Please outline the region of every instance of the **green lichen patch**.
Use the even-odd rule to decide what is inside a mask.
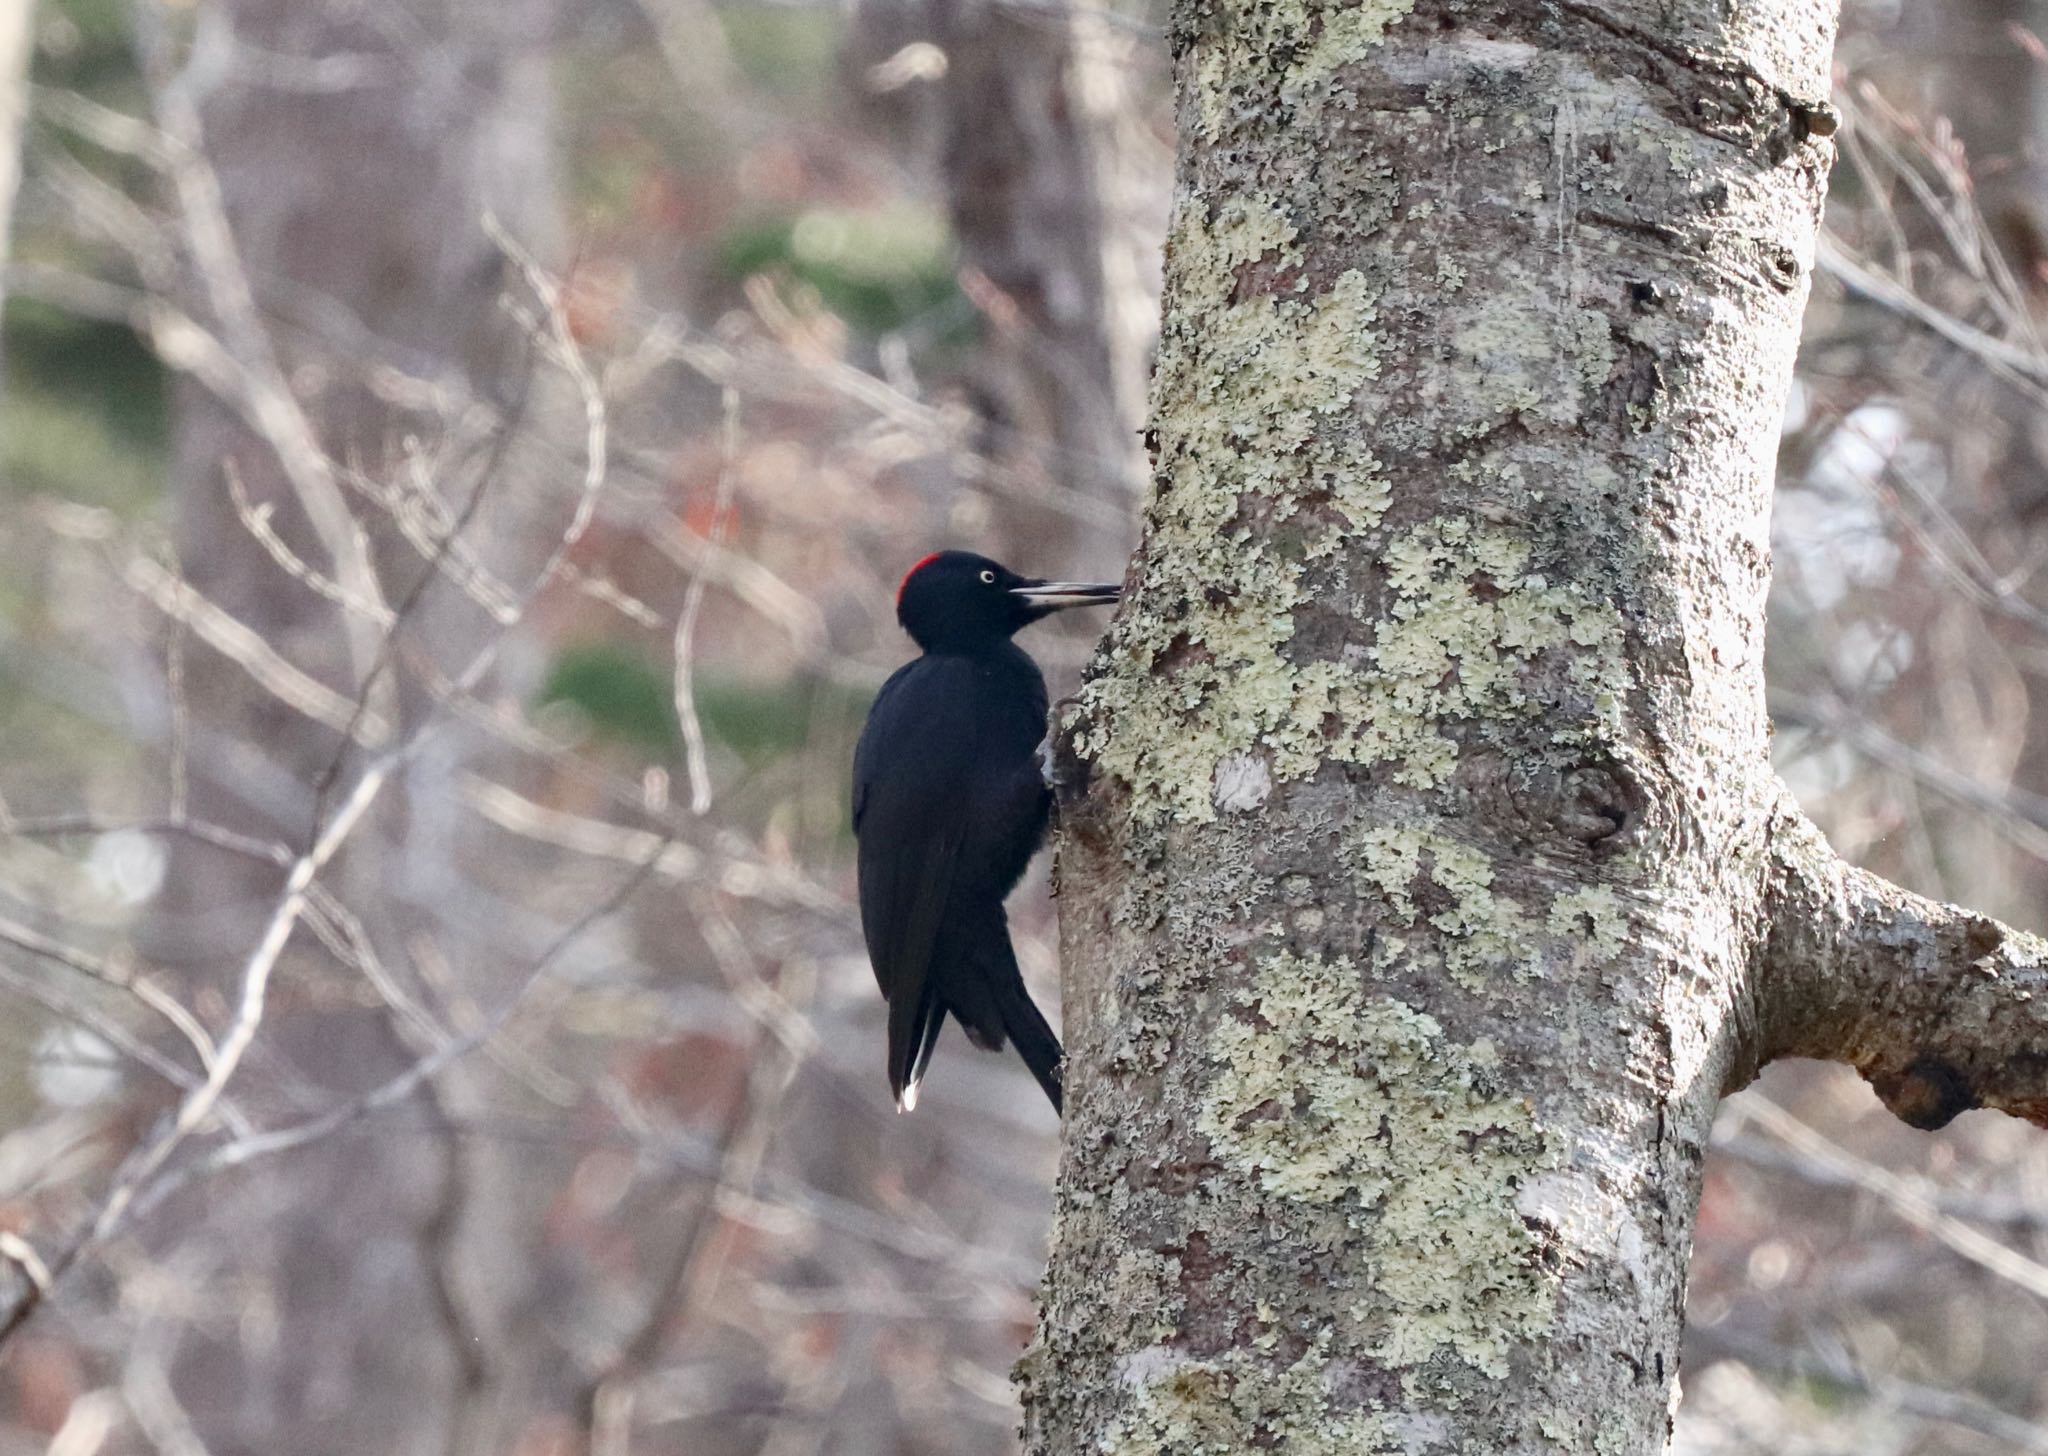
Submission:
[[[1607,962],[1617,956],[1626,943],[1627,919],[1619,899],[1609,886],[1593,885],[1558,895],[1551,904],[1546,923],[1549,934],[1582,946],[1587,959]]]
[[[1264,749],[1275,780],[1301,776],[1321,761],[1322,729],[1338,674],[1334,664],[1296,665],[1285,658],[1310,561],[1332,556],[1347,536],[1376,526],[1388,500],[1380,466],[1363,447],[1327,437],[1323,425],[1343,413],[1376,371],[1376,296],[1363,275],[1349,270],[1318,295],[1279,281],[1300,264],[1292,227],[1278,209],[1258,198],[1235,198],[1210,216],[1180,217],[1169,262],[1176,306],[1165,321],[1154,415],[1160,422],[1160,490],[1149,514],[1143,605],[1123,618],[1107,645],[1104,667],[1083,691],[1086,723],[1075,745],[1133,787],[1137,815],[1209,822],[1216,767],[1235,750]],[[1270,270],[1275,291],[1236,297],[1242,273],[1253,265]]]
[[[1346,862],[1361,883],[1374,886],[1382,897],[1378,925],[1411,927],[1426,932],[1403,944],[1404,958],[1436,953],[1455,982],[1475,991],[1495,983],[1504,972],[1524,980],[1534,973],[1536,937],[1543,932],[1561,944],[1563,956],[1573,964],[1598,964],[1613,960],[1627,945],[1629,921],[1620,897],[1607,885],[1590,885],[1557,892],[1545,906],[1541,888],[1524,889],[1525,904],[1496,889],[1496,862],[1481,849],[1426,822],[1380,822],[1346,834],[1341,847]]]
[[[1391,765],[1394,782],[1427,789],[1448,781],[1458,761],[1457,722],[1534,720],[1568,708],[1559,742],[1596,742],[1618,732],[1627,670],[1621,621],[1612,606],[1578,587],[1531,570],[1525,541],[1458,517],[1426,522],[1393,538],[1382,555],[1389,598],[1366,651],[1354,660],[1295,662],[1288,655],[1304,567],[1213,521],[1211,535],[1193,531],[1185,499],[1177,521],[1156,517],[1146,588],[1182,592],[1186,614],[1130,613],[1108,645],[1108,668],[1083,691],[1091,722],[1080,747],[1135,789],[1133,811],[1204,823],[1213,818],[1216,770],[1228,756],[1256,750],[1266,754],[1274,781],[1304,777],[1326,760]],[[1533,691],[1532,671],[1551,661],[1561,682]],[[1385,510],[1383,492],[1359,509],[1362,516]]]
[[[1153,1319],[1146,1337],[1157,1340],[1167,1339],[1174,1333],[1179,1313],[1178,1283],[1181,1270],[1180,1260],[1147,1249],[1126,1249],[1119,1254],[1107,1301],[1110,1308],[1126,1311],[1150,1311]]]
[[[1514,288],[1496,280],[1485,290],[1472,290],[1447,310],[1444,333],[1450,348],[1441,429],[1450,438],[1478,438],[1499,427],[1506,417],[1520,416],[1554,425],[1573,425],[1602,389],[1615,364],[1616,354],[1607,314],[1595,309],[1551,304],[1554,281],[1541,277]]]
[[[1126,1381],[1135,1388],[1128,1405],[1099,1447],[1108,1456],[1240,1456],[1252,1450],[1286,1456],[1357,1456],[1398,1449],[1377,1413],[1342,1409],[1332,1397],[1328,1345],[1322,1341],[1289,1366],[1274,1369],[1257,1354],[1236,1351],[1216,1360],[1190,1361],[1163,1347],[1151,1348],[1126,1362]]]
[[[1494,862],[1481,850],[1421,823],[1379,823],[1346,839],[1347,859],[1361,879],[1378,887],[1385,899],[1388,921],[1435,930],[1423,943],[1441,948],[1446,968],[1460,984],[1475,989],[1492,981],[1506,965],[1525,970],[1529,918],[1513,900],[1494,894]],[[1441,893],[1431,898],[1443,906],[1425,915],[1418,907],[1414,889],[1422,876]]]
[[[1337,703],[1349,731],[1330,756],[1393,765],[1396,782],[1426,788],[1446,781],[1456,763],[1458,747],[1444,729],[1453,722],[1471,719],[1511,720],[1545,714],[1550,704],[1528,690],[1524,677],[1540,656],[1556,648],[1570,693],[1594,710],[1593,737],[1619,729],[1619,685],[1627,680],[1621,625],[1612,607],[1568,583],[1555,583],[1529,569],[1527,544],[1504,531],[1479,528],[1460,518],[1425,523],[1390,542],[1384,557],[1392,600],[1376,631],[1366,672],[1352,676]],[[1589,733],[1584,723],[1566,732]]]
[[[1369,1289],[1353,1313],[1376,1334],[1375,1356],[1408,1367],[1447,1353],[1493,1376],[1505,1375],[1507,1350],[1549,1328],[1557,1280],[1537,1262],[1537,1242],[1514,1207],[1519,1183],[1554,1162],[1554,1153],[1528,1102],[1507,1094],[1497,1051],[1489,1042],[1460,1046],[1428,1015],[1389,997],[1366,997],[1360,973],[1350,962],[1283,955],[1267,959],[1212,1034],[1208,1052],[1220,1068],[1204,1100],[1199,1125],[1220,1159],[1253,1177],[1264,1193],[1308,1205],[1344,1207],[1368,1244]]]
[[[1343,67],[1369,58],[1390,28],[1413,10],[1412,0],[1268,0],[1233,10],[1226,25],[1196,37],[1195,82],[1199,102],[1198,125],[1204,138],[1213,139],[1225,133],[1241,110],[1234,102],[1242,89],[1262,93],[1272,86],[1276,57],[1280,66],[1279,95],[1285,105],[1311,114],[1344,99],[1334,83]]]

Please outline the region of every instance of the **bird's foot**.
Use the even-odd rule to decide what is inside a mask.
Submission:
[[[1038,759],[1044,783],[1054,796],[1056,806],[1076,797],[1085,791],[1092,775],[1092,765],[1074,750],[1073,727],[1063,717],[1063,710],[1079,706],[1082,700],[1077,696],[1067,696],[1053,702],[1050,712],[1050,731],[1040,745]]]

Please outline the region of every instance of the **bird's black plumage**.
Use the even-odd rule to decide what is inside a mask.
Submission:
[[[1026,579],[983,557],[949,550],[925,558],[908,572],[898,593],[898,619],[924,652],[890,677],[875,700],[854,755],[852,797],[862,923],[871,961],[888,1010],[888,1075],[900,1109],[909,1111],[945,1017],[953,1016],[978,1047],[1015,1046],[1057,1110],[1061,1103],[1060,1043],[1022,984],[1002,904],[1044,838],[1052,804],[1037,754],[1046,731],[1047,689],[1037,665],[1010,639],[1014,631],[1063,607],[1115,601],[1116,587]]]

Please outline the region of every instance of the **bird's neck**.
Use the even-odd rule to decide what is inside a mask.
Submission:
[[[1035,665],[1027,653],[1011,639],[1006,638],[991,642],[985,640],[960,644],[944,643],[924,646],[924,655],[928,657],[960,658],[998,669],[1024,666],[1036,672]]]
[[[995,643],[981,642],[970,646],[927,648],[924,655],[928,658],[957,660],[971,663],[985,680],[998,690],[1030,694],[1044,692],[1045,677],[1035,661],[1015,641],[1003,639]]]

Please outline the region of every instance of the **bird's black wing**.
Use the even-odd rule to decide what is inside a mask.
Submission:
[[[889,1006],[888,1065],[891,1087],[901,1105],[910,1104],[945,1015],[933,977],[933,953],[954,883],[969,813],[970,776],[978,751],[981,684],[976,666],[962,657],[924,656],[899,669],[878,695],[854,755],[853,800],[862,927],[879,988]]]

